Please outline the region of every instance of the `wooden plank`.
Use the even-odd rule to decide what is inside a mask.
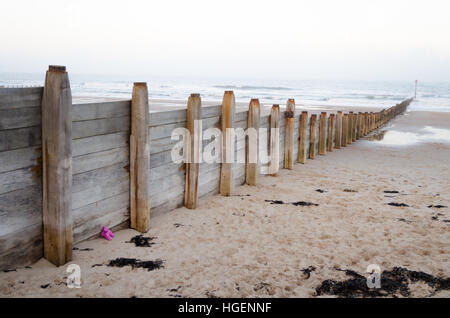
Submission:
[[[356,142],[357,123],[358,117],[357,113],[354,113],[352,117],[353,122],[352,125],[352,142]]]
[[[321,112],[320,116],[319,129],[319,155],[325,155],[326,153],[326,144],[327,124],[327,113],[325,112]]]
[[[359,140],[361,137],[361,128],[362,128],[361,124],[362,120],[361,120],[363,116],[362,117],[362,113],[358,113],[357,117],[356,126],[356,140]]]
[[[284,168],[289,169],[293,169],[294,162],[294,158],[293,154],[294,150],[294,133],[295,111],[295,100],[290,98],[287,102],[285,114],[285,128],[284,151]]]
[[[68,75],[64,67],[50,66],[47,72],[42,103],[42,128],[43,162],[43,213],[44,235],[44,257],[55,265],[60,266],[72,260],[72,245],[73,241],[72,224],[70,213],[71,209],[72,163],[72,98]]]
[[[280,158],[279,154],[280,152],[280,110],[279,105],[276,104],[272,106],[270,118],[269,144],[270,154],[269,174],[272,176],[278,176]]]
[[[317,116],[316,114],[312,114],[310,118],[310,131],[309,150],[309,159],[315,159],[316,149],[316,126]]]
[[[348,124],[348,114],[344,114],[343,116],[342,123],[342,132],[341,145],[342,147],[346,147],[347,146],[347,142]]]
[[[200,94],[191,94],[188,100],[187,111],[187,128],[190,134],[189,139],[186,144],[187,160],[186,165],[185,206],[189,209],[196,209],[198,202],[198,189],[199,167],[199,163],[201,159],[201,153],[202,137],[201,135],[202,129],[201,125],[202,121],[202,108]]]
[[[14,150],[15,149],[40,146],[41,144],[41,126],[28,127],[8,130],[0,131],[0,151]]]
[[[43,91],[43,87],[19,88],[4,88],[0,87],[0,110],[10,109],[14,109],[32,107],[40,107],[42,98]]]
[[[72,144],[73,150],[73,157],[77,157],[90,154],[97,153],[103,151],[111,150],[116,148],[127,147],[129,146],[129,134],[126,132],[120,132],[116,133],[108,134],[104,135],[94,136],[73,140]]]
[[[347,144],[351,144],[352,143],[352,139],[353,123],[353,113],[352,111],[348,113],[347,132]]]
[[[333,135],[333,131],[335,120],[335,114],[330,114],[329,119],[328,117],[328,121],[327,140],[327,150],[328,152],[332,152],[333,146],[333,139],[334,141]]]
[[[231,143],[234,142],[231,132],[226,129],[233,128],[234,117],[235,111],[235,97],[233,91],[225,91],[223,99],[222,108],[222,115],[221,124],[223,141],[222,142],[222,161],[221,170],[220,189],[220,193],[224,196],[230,196],[233,194],[234,190],[233,161],[234,153],[230,151],[232,146]]]
[[[88,137],[109,134],[120,132],[129,131],[130,129],[130,117],[116,117],[118,118],[113,118],[93,120],[73,122],[73,127],[72,138],[75,139]]]
[[[31,148],[25,148],[8,151],[0,152],[0,173],[11,171],[24,168],[31,167],[38,165],[40,166],[42,153],[40,148],[29,147]]]
[[[24,168],[16,170],[3,173],[0,173],[0,194],[6,193],[17,190],[23,189],[41,182],[40,168]]]
[[[299,131],[299,135],[298,154],[297,161],[304,164],[305,162],[306,157],[305,153],[306,145],[306,141],[308,118],[308,112],[303,110],[300,116]]]
[[[253,186],[255,186],[257,183],[259,173],[258,169],[258,149],[259,139],[260,117],[260,104],[258,99],[251,99],[249,105],[248,116],[248,120],[247,124],[249,131],[251,131],[247,137],[246,148],[246,184]]]
[[[122,147],[113,149],[89,154],[76,157],[73,157],[73,175],[94,170],[105,167],[117,164],[118,163],[123,163],[125,167],[125,165],[129,164],[129,147]]]
[[[111,118],[118,117],[129,117],[131,112],[131,103],[128,99],[124,101],[120,101],[106,102],[97,103],[77,104],[73,105],[73,118],[72,116],[73,122],[80,121]]]
[[[149,124],[149,115],[148,92],[147,83],[134,83],[132,102],[132,117],[130,143],[130,219],[131,227],[141,232],[148,232],[150,225],[150,211],[148,181],[150,167],[149,134],[148,126]]]
[[[4,110],[0,110],[0,130],[14,129],[28,127],[37,126],[41,124],[41,107],[29,107],[25,108],[14,109]]]
[[[335,129],[335,149],[339,149],[341,148],[342,130],[342,111],[338,111],[337,113]]]

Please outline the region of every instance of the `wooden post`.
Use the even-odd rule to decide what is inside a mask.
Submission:
[[[247,161],[246,166],[246,184],[254,186],[257,184],[258,174],[259,176],[258,167],[258,151],[259,139],[260,117],[260,104],[258,99],[252,99],[249,104],[248,119],[248,129],[253,128],[256,132],[256,140],[252,140],[250,136],[247,134],[246,153],[246,159]]]
[[[347,129],[347,144],[351,144],[352,143],[352,139],[353,123],[353,112],[349,112],[348,118]]]
[[[269,174],[272,176],[277,176],[279,169],[279,130],[280,114],[280,110],[279,105],[274,104],[271,110],[270,121],[270,152]]]
[[[188,100],[187,111],[187,128],[190,133],[190,140],[187,141],[187,152],[188,156],[186,164],[186,174],[185,197],[185,206],[189,209],[196,209],[198,202],[198,190],[199,168],[199,162],[201,157],[202,139],[202,129],[201,125],[202,121],[202,108],[200,94],[191,94]]]
[[[332,152],[333,144],[333,128],[335,119],[335,115],[331,113],[328,119],[328,123],[327,142],[327,150],[328,152]]]
[[[348,123],[348,114],[344,114],[343,116],[342,125],[342,142],[341,146],[344,147],[348,146],[347,145]]]
[[[364,115],[364,135],[366,136],[369,132],[369,116],[368,112],[365,112]]]
[[[285,128],[284,151],[284,169],[293,169],[294,159],[293,160],[294,137],[294,131],[295,109],[295,100],[290,98],[287,102],[285,114]]]
[[[356,126],[356,140],[359,140],[361,137],[361,121],[362,117],[363,117],[361,113],[358,113],[357,117]]]
[[[141,83],[134,83],[133,89],[131,111],[131,125],[130,148],[130,212],[131,228],[135,229],[140,232],[144,233],[148,231],[150,226],[150,211],[148,183],[150,167],[149,134],[148,135],[149,117],[149,108],[147,83],[139,82]]]
[[[356,142],[357,125],[358,115],[357,113],[354,113],[352,119],[353,117],[352,130],[352,142]]]
[[[319,129],[319,155],[325,155],[326,153],[326,142],[327,122],[327,113],[325,112],[321,112],[320,116]]]
[[[72,106],[71,90],[68,75],[64,66],[49,66],[46,77],[42,101],[42,142],[43,164],[43,217],[44,239],[44,257],[53,264],[60,266],[72,260],[72,247],[73,241],[71,211],[72,207]]]
[[[306,158],[305,152],[306,138],[307,130],[308,112],[306,111],[302,111],[300,118],[299,127],[299,133],[298,154],[298,158],[297,162],[305,164],[305,156]]]
[[[234,174],[233,170],[234,154],[234,133],[228,128],[233,128],[235,109],[235,97],[233,91],[225,91],[222,106],[222,115],[221,122],[223,142],[222,145],[222,161],[221,168],[220,189],[220,193],[224,196],[231,196],[234,191]]]
[[[316,124],[317,118],[316,114],[312,114],[310,120],[310,133],[309,152],[309,158],[311,159],[315,159],[316,148],[315,143],[316,145]]]
[[[338,111],[337,115],[335,133],[335,147],[336,149],[340,149],[341,147],[341,142],[342,126],[343,120],[342,115],[342,111]]]

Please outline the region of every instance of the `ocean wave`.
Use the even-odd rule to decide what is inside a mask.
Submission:
[[[242,86],[228,85],[214,85],[211,87],[223,89],[227,89],[246,90],[275,90],[290,91],[295,89],[287,87],[283,87],[259,86],[250,86],[246,85]]]

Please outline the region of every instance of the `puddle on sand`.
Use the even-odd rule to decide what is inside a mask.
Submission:
[[[410,145],[420,143],[428,143],[432,142],[445,143],[450,143],[450,129],[445,129],[437,128],[429,126],[425,126],[416,132],[407,132],[395,130],[385,130],[377,131],[370,135],[364,138],[370,141],[375,141],[381,145],[390,145],[397,146]]]

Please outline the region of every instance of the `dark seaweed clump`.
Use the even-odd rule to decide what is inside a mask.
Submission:
[[[279,200],[265,200],[265,202],[270,202],[272,204],[277,204],[281,205],[282,204],[291,204],[295,206],[318,206],[319,204],[312,203],[310,202],[300,201],[289,203]]]
[[[308,267],[300,270],[305,274],[306,277],[305,278],[306,280],[310,278],[311,271],[312,272],[316,270],[317,269],[313,266],[310,266]]]
[[[448,206],[440,205],[429,205],[428,208],[439,208],[437,209],[444,208],[448,208]]]
[[[399,192],[400,191],[392,190],[394,191],[386,190],[382,192],[385,192],[383,193],[392,194],[398,194]]]
[[[149,271],[158,270],[156,269],[164,268],[163,263],[164,265],[164,261],[158,259],[154,261],[144,261],[138,260],[134,258],[116,258],[115,260],[111,260],[108,264],[107,266],[114,267],[120,267],[131,266],[133,269],[138,268],[143,268],[148,270]]]
[[[156,237],[145,237],[142,235],[136,235],[138,236],[134,236],[129,242],[126,243],[134,243],[136,247],[150,247],[156,243],[152,242],[155,238]]]
[[[323,193],[328,192],[322,189],[316,189],[315,191],[321,193]]]
[[[395,297],[399,294],[405,297],[410,296],[409,282],[423,282],[434,289],[431,295],[441,290],[450,290],[450,278],[441,278],[419,271],[411,271],[405,268],[399,267],[395,267],[390,271],[386,270],[381,273],[381,288],[367,288],[367,278],[351,270],[344,270],[347,276],[353,277],[343,281],[327,280],[323,281],[321,285],[316,288],[316,295],[332,295],[349,298],[358,297],[384,297],[388,296]]]
[[[399,203],[391,202],[389,203],[388,204],[388,205],[398,207],[408,207],[410,206],[404,203]]]

